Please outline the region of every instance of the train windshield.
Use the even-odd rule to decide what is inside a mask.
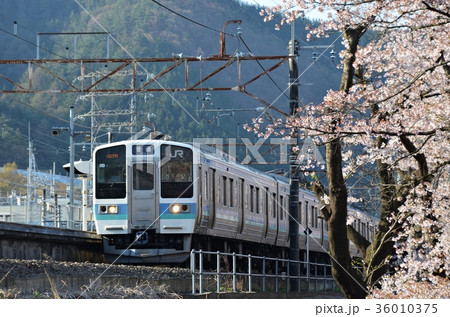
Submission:
[[[153,190],[154,188],[154,171],[153,164],[147,163],[138,163],[133,165],[133,189],[136,190]]]
[[[123,145],[97,150],[95,158],[96,177],[95,181],[96,185],[96,189],[95,194],[97,199],[103,199],[126,198],[126,147]]]
[[[178,146],[168,145],[161,145],[161,198],[189,198],[193,197],[193,154],[191,149]]]

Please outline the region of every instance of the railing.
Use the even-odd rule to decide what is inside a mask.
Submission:
[[[90,213],[83,219],[83,206],[76,204],[73,205],[73,215],[72,220],[70,220],[69,211],[69,205],[65,204],[59,204],[55,207],[55,203],[46,203],[44,208],[43,202],[34,203],[27,206],[26,202],[21,205],[13,205],[11,201],[9,201],[10,205],[0,205],[0,221],[18,223],[27,224],[66,229],[95,231],[95,225],[92,213]],[[0,203],[4,200],[0,196]]]
[[[297,283],[298,291],[309,292],[334,292],[339,290],[336,285],[331,273],[331,264],[317,263],[302,261],[296,261],[285,259],[256,256],[232,253],[214,252],[199,250],[192,250],[190,256],[190,264],[192,276],[192,294],[202,294],[206,292],[248,292],[259,291],[266,292],[270,291],[275,292],[289,292],[291,283]],[[215,270],[205,268],[204,258],[206,255],[208,264],[214,263],[213,257],[215,257]],[[296,263],[298,268],[298,272],[289,272],[290,263]]]

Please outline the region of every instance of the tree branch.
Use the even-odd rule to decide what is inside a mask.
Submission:
[[[422,1],[422,3],[426,6],[428,10],[438,13],[447,17],[450,18],[450,14],[446,12],[440,10],[433,7],[425,1]]]
[[[363,260],[366,256],[366,251],[370,244],[370,242],[356,230],[350,225],[347,225],[347,233],[348,237],[354,244],[361,253]]]
[[[325,220],[326,221],[330,220],[331,214],[328,203],[325,201],[324,197],[327,196],[324,186],[319,182],[321,181],[317,181],[315,182],[314,182],[311,188],[311,189],[318,199],[322,205],[322,207],[320,210]]]
[[[413,155],[414,159],[417,161],[420,178],[423,181],[425,181],[427,176],[428,176],[428,167],[426,158],[424,154],[422,153],[418,153],[418,150],[414,145],[409,138],[404,135],[400,135],[400,140],[405,148],[409,153]]]
[[[448,66],[449,62],[447,61],[443,61],[437,60],[441,62],[439,63],[434,65],[426,69],[425,69],[420,73],[415,76],[406,86],[395,93],[395,94],[388,96],[382,100],[377,101],[375,104],[379,104],[387,101],[397,96],[402,93],[408,89],[417,81],[428,72],[433,70],[441,66],[446,67],[444,66]]]

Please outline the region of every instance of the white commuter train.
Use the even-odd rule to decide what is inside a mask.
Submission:
[[[121,141],[97,147],[94,152],[94,212],[97,233],[103,236],[105,257],[110,261],[117,263],[183,263],[188,259],[191,249],[198,249],[270,256],[287,257],[289,244],[288,206],[289,202],[289,186],[288,179],[277,175],[267,174],[233,162],[224,155],[188,144],[163,140],[148,139]],[[300,252],[305,252],[305,228],[312,229],[310,249],[316,256],[316,262],[325,259],[328,248],[327,225],[319,215],[319,204],[313,193],[300,189],[299,198]],[[374,218],[356,210],[348,211],[354,216],[354,227],[368,239],[372,240],[376,225]]]

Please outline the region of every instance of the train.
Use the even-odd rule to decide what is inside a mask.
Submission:
[[[212,148],[158,138],[154,139],[127,140],[101,145],[93,151],[93,211],[97,233],[103,237],[103,248],[106,259],[113,263],[140,264],[186,264],[192,249],[229,252],[287,258],[289,253],[289,180],[281,175],[266,173],[239,163],[225,153]],[[299,192],[299,233],[300,259],[304,257],[307,233],[310,239],[308,251],[317,262],[326,261],[328,249],[327,224],[320,216],[320,204],[312,192],[301,188]],[[368,239],[372,241],[376,226],[376,219],[361,211],[349,208],[349,212],[355,228]],[[353,245],[352,253],[357,256],[358,252]]]

